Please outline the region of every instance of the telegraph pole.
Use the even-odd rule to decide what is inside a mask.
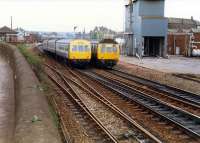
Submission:
[[[10,21],[11,19],[11,31],[13,27],[13,24],[12,15]]]

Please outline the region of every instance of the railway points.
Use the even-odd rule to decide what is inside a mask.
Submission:
[[[147,142],[148,140],[152,142],[162,142],[154,136],[139,125],[124,113],[117,108],[110,102],[96,92],[97,95],[88,90],[89,86],[88,85],[84,83],[84,85],[87,85],[87,88],[80,85],[80,83],[74,82],[78,80],[74,78],[70,79],[68,73],[68,76],[64,76],[62,77],[69,81],[68,82],[66,81],[68,85],[70,88],[74,88],[76,89],[74,93],[78,92],[79,94],[75,96],[79,96],[80,100],[85,103],[85,107],[90,109],[96,115],[99,119],[102,123],[103,128],[107,128],[111,130],[111,132],[117,137],[112,137],[118,142],[123,142],[123,140],[127,140],[126,142],[140,142],[144,141]],[[102,105],[97,106],[97,103],[89,102],[90,99],[86,95],[89,93],[91,97],[97,99],[95,100],[99,101],[110,110],[111,110],[111,113],[106,113],[107,109],[103,109],[106,107],[102,107]],[[135,127],[132,129],[128,129],[131,127],[125,125],[123,126],[124,123],[122,122],[118,119],[119,117],[133,127]],[[55,71],[53,67],[48,66],[48,67],[56,72],[62,76],[62,75],[59,71]],[[130,137],[125,137],[125,135],[130,133],[130,135]],[[112,120],[109,122],[112,122],[112,125],[108,124],[109,120]],[[56,81],[49,75],[54,82]],[[77,91],[77,87],[81,88],[78,90]],[[87,94],[83,93],[84,90],[86,93],[87,91]],[[101,118],[102,114],[103,112],[103,118]],[[81,89],[83,90],[82,92],[79,91]],[[116,115],[112,114],[113,111]],[[115,130],[118,128],[119,131]],[[78,79],[80,80],[80,76]],[[69,84],[71,81],[71,85]],[[132,134],[134,134],[134,136],[131,135]],[[114,135],[110,135],[111,137]],[[83,84],[82,80],[81,83]],[[76,87],[73,85],[78,86]],[[71,69],[70,72],[72,72]],[[115,120],[115,121],[111,121],[113,120]],[[93,106],[91,105],[94,104]]]
[[[79,69],[67,67],[65,63],[61,64],[51,59],[49,64],[56,67],[50,69],[53,70],[58,69],[60,70],[59,74],[63,75],[68,84],[72,88],[74,88],[74,92],[78,93],[81,98],[89,107],[89,109],[97,115],[97,117],[101,115],[102,111],[101,111],[103,107],[96,104],[95,101],[89,101],[92,94],[95,98],[99,98],[106,101],[107,106],[112,105],[114,108],[114,110],[119,109],[119,112],[131,119],[133,123],[136,123],[136,125],[144,129],[143,131],[154,137],[156,139],[161,142],[170,141],[173,139],[180,142],[199,142],[199,104],[194,104],[186,100],[179,99],[178,96],[168,95],[174,93],[178,92],[174,88],[174,92],[170,92],[170,93],[158,91],[152,87],[151,89],[152,84],[147,83],[143,85],[137,81],[137,82],[130,78],[135,76],[123,72],[115,70],[101,69],[93,69],[89,68],[85,69]],[[149,119],[147,123],[142,122],[142,118],[146,120]],[[105,122],[100,117],[100,121],[103,123]],[[127,132],[130,137],[132,132]],[[157,83],[159,86],[164,85]],[[119,139],[118,135],[115,140]],[[191,94],[191,96],[195,96],[195,94]],[[141,81],[146,80],[141,78]],[[103,109],[105,112],[108,109]],[[134,133],[135,137],[138,136]],[[94,108],[92,104],[95,104]],[[89,95],[86,94],[88,91]],[[167,85],[164,89],[168,87]],[[183,90],[182,92],[187,92]],[[109,127],[104,127],[109,129]],[[151,83],[151,81],[147,81]],[[135,81],[135,85],[133,84]],[[82,89],[82,91],[78,90]],[[178,90],[180,93],[180,89]],[[155,82],[152,83],[156,84]]]
[[[175,108],[172,106],[170,106],[170,105],[152,97],[148,96],[143,93],[141,93],[130,87],[124,84],[114,81],[110,79],[106,79],[102,77],[95,75],[94,73],[88,72],[89,73],[84,73],[87,75],[95,79],[96,79],[96,81],[102,84],[106,87],[112,90],[118,94],[120,94],[125,97],[135,101],[136,102],[143,105],[144,106],[149,109],[150,109],[161,116],[173,123],[177,125],[177,127],[181,127],[187,133],[188,133],[193,136],[193,135],[199,138],[199,117],[186,112],[177,108]]]

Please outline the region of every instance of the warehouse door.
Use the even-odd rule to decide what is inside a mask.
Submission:
[[[153,57],[160,56],[163,54],[161,54],[163,50],[163,48],[164,38],[160,37],[144,37],[144,56],[151,56]]]

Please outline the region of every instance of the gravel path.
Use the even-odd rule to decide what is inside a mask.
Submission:
[[[13,140],[14,122],[14,100],[14,89],[13,78],[13,74],[11,69],[9,65],[5,60],[0,57],[0,143],[11,143]]]

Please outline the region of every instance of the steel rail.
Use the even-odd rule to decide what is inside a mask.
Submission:
[[[136,85],[129,83],[126,82],[121,79],[120,79],[113,77],[112,77],[108,75],[113,73],[111,72],[107,72],[110,73],[106,75],[106,74],[101,74],[97,72],[96,73],[102,76],[103,75],[103,76],[108,78],[108,77],[113,80],[124,83],[124,84],[128,84],[127,85],[132,87],[136,90],[140,91],[140,92],[145,94],[145,92],[143,91],[154,93],[160,96],[164,96],[165,97],[173,100],[176,101],[180,102],[195,108],[200,111],[200,106],[189,102],[190,101],[187,101],[180,99],[173,97],[175,96],[170,96],[166,94],[161,93],[151,89],[151,88],[149,89],[141,87],[143,86]],[[129,80],[129,81],[134,82],[134,81]],[[121,76],[120,76],[121,78],[123,77]],[[127,78],[126,80],[128,80]]]
[[[172,111],[176,113],[177,112],[186,113],[182,111],[177,109],[178,108],[171,107],[168,105],[164,104],[161,102],[150,97],[148,99],[147,96],[141,95],[143,94],[133,93],[133,91],[130,91],[130,87],[121,83],[120,85],[116,85],[115,86],[114,81],[110,82],[107,81],[99,77],[98,77],[92,73],[80,72],[87,76],[91,78],[96,80],[99,84],[100,83],[107,88],[122,96],[126,97],[131,100],[135,102],[144,107],[145,107],[158,115],[168,121],[170,121],[170,122],[184,130],[185,132],[186,133],[193,136],[194,137],[200,138],[200,134],[194,131],[187,127],[186,127],[179,122],[178,122],[172,118],[174,117],[168,118],[165,114],[161,113],[161,109],[160,111],[156,110],[158,111],[154,110],[157,109],[154,107],[160,107],[157,105],[161,105],[163,106],[168,108],[166,109],[173,109]],[[153,103],[157,103],[154,105],[145,105],[147,104],[143,101],[138,99],[144,99],[148,101],[149,100]],[[134,98],[132,95],[132,94],[137,95],[137,98]],[[197,121],[199,122],[199,117],[195,117]],[[189,115],[185,114],[188,116],[192,116],[189,114]],[[126,90],[129,89],[128,91]],[[94,75],[91,75],[92,74]]]
[[[172,75],[177,77],[180,78],[192,81],[199,83],[200,83],[200,77],[198,78],[199,77],[194,77],[191,75],[177,74],[172,74]]]
[[[73,70],[68,69],[69,72],[77,78],[86,86],[88,87],[86,88],[80,85],[80,84],[71,79],[57,70],[55,70],[53,67],[52,70],[56,71],[60,76],[64,76],[63,77],[73,83],[77,86],[82,89],[86,92],[90,94],[102,103],[107,106],[119,115],[126,121],[131,125],[141,132],[142,132],[142,134],[146,136],[150,140],[153,142],[160,143],[162,143],[162,141],[149,132],[127,115],[117,107],[105,98],[99,93],[95,90],[93,89],[85,82],[76,74],[72,71]],[[137,138],[135,139],[139,142],[141,142],[141,139]],[[91,90],[86,89],[88,88],[92,90],[94,92],[89,91]],[[69,87],[70,86],[72,88],[70,84],[68,83],[67,83]],[[64,81],[68,82],[66,80]]]
[[[50,103],[53,107],[57,116],[58,116],[60,126],[59,124],[59,126],[61,129],[61,133],[64,139],[63,140],[67,143],[72,143],[72,141],[69,135],[65,126],[64,125],[64,120],[60,113],[60,111],[59,111],[57,103],[53,97],[50,97]]]
[[[137,76],[133,75],[123,71],[117,69],[113,69],[113,71],[107,71],[118,76],[120,76],[124,78],[138,83],[149,87],[153,89],[167,94],[174,97],[196,105],[200,106],[200,95],[195,94],[184,90],[176,87],[171,87],[173,86],[166,85],[153,81]]]
[[[55,78],[51,77],[53,76],[47,73],[48,77],[62,90],[65,94],[70,95],[70,97],[82,110],[83,108],[83,111],[87,113],[87,114],[101,129],[110,139],[110,141],[112,141],[114,143],[118,143],[117,139],[109,132],[111,131],[108,131],[96,117],[87,107],[81,100],[78,96],[74,94],[73,96],[63,85],[61,85]],[[62,80],[66,83],[68,84],[68,82],[62,77],[64,76],[61,76]],[[51,68],[50,67],[50,66],[46,64],[44,65],[55,71],[55,69]],[[75,96],[77,97],[74,97]]]
[[[145,134],[145,136],[147,136],[153,141],[159,143],[163,142],[148,131],[145,129],[131,118],[116,106],[113,104],[108,100],[104,97],[98,92],[94,89],[89,86],[86,82],[81,79],[81,77],[71,70],[69,68],[70,73],[72,74],[82,82],[87,88],[82,87],[81,85],[71,79],[66,76],[63,76],[66,78],[77,85],[78,86],[83,89],[87,92],[94,96],[97,99],[110,108],[114,111],[116,112],[123,118],[127,121],[133,126],[137,128]],[[89,89],[91,90],[88,90]]]

